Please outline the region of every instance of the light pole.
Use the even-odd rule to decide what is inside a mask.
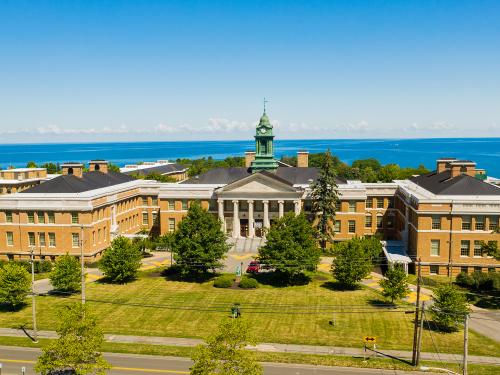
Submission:
[[[31,292],[32,296],[32,308],[33,330],[33,338],[35,343],[39,342],[38,341],[37,336],[36,313],[36,307],[35,290],[35,286],[34,281],[35,283],[34,268],[34,246],[30,246],[31,271],[32,277],[32,288]]]
[[[83,224],[80,228],[80,250],[81,270],[81,287],[82,291],[81,292],[82,301],[82,305],[85,304],[85,272],[84,261],[83,240]]]

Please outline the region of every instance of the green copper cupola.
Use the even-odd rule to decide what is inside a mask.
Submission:
[[[255,142],[256,146],[256,152],[255,159],[250,166],[253,173],[266,170],[269,171],[274,171],[278,168],[278,164],[274,157],[273,138],[274,140],[273,127],[271,124],[264,108],[264,112],[260,119],[259,123],[256,128]]]

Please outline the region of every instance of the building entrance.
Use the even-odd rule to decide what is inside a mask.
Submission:
[[[249,227],[248,219],[240,219],[240,236],[243,237],[248,237]]]
[[[259,219],[256,219],[255,222],[255,236],[258,237],[263,237],[263,220]]]

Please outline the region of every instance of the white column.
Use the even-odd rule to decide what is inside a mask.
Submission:
[[[279,218],[282,218],[284,215],[284,202],[283,200],[279,200],[278,202],[279,208]]]
[[[236,238],[240,237],[240,228],[239,209],[239,201],[237,200],[233,200],[233,229],[232,238]]]
[[[295,199],[294,204],[295,215],[299,215],[301,210],[301,202],[300,200],[296,200]]]
[[[224,215],[224,201],[223,199],[219,199],[217,200],[218,204],[218,215],[219,219],[222,223],[222,228],[225,234],[226,230],[226,225]]]
[[[253,207],[254,201],[252,200],[248,200],[248,221],[249,231],[248,236],[251,238],[255,237],[255,233],[254,216],[254,205]]]
[[[269,214],[269,201],[267,200],[263,200],[264,211],[263,214],[263,224],[264,228],[268,228],[270,227]]]

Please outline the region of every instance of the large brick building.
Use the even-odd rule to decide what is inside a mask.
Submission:
[[[312,218],[311,207],[310,186],[318,176],[318,169],[308,167],[308,152],[299,151],[297,166],[293,167],[280,162],[274,158],[273,141],[273,129],[266,114],[261,119],[255,135],[256,151],[245,154],[246,166],[239,168],[219,168],[177,183],[166,183],[137,179],[122,173],[108,171],[106,161],[91,161],[89,171],[84,173],[82,164],[70,163],[63,165],[63,175],[19,193],[0,197],[0,256],[12,259],[27,257],[32,249],[37,257],[53,257],[68,252],[79,256],[82,247],[86,258],[98,257],[116,235],[132,235],[145,231],[161,234],[173,231],[186,214],[190,204],[195,200],[219,218],[235,246],[244,251],[260,245],[266,228],[287,212],[303,212]],[[462,271],[500,269],[500,262],[483,255],[480,250],[481,241],[499,241],[500,188],[476,178],[475,163],[450,159],[442,159],[437,162],[436,172],[393,183],[365,183],[341,179],[337,181],[341,198],[334,224],[336,241],[346,240],[355,236],[378,235],[389,242],[397,241],[403,249],[405,259],[414,260],[421,257],[424,274],[454,275]]]

